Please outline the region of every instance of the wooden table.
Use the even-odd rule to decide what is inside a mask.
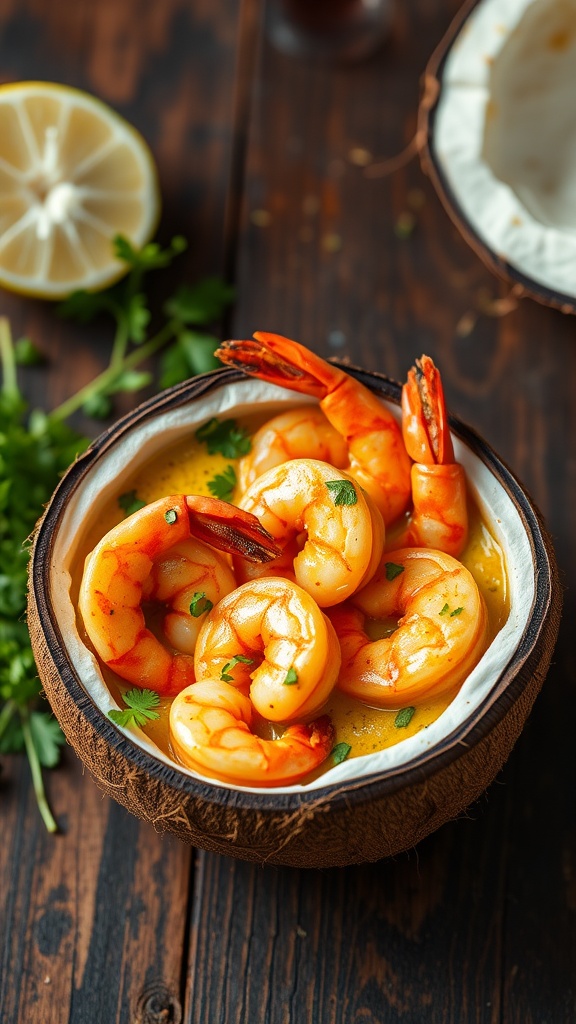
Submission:
[[[4,1024],[162,1024],[309,1024],[463,1024],[568,1024],[576,1019],[576,900],[574,616],[576,461],[576,329],[574,320],[526,300],[506,316],[495,316],[490,300],[507,295],[455,231],[416,161],[380,179],[367,177],[362,163],[398,153],[414,135],[421,71],[458,7],[458,0],[406,0],[399,5],[393,40],[379,56],[351,68],[319,67],[282,57],[260,38],[261,10],[256,0],[167,0],[151,5],[144,0],[0,1],[0,75],[4,81],[31,78],[63,81],[90,90],[116,107],[146,135],[158,161],[164,198],[161,239],[184,233],[192,243],[177,272],[191,281],[207,273],[223,274],[237,285],[237,301],[223,332],[243,337],[259,327],[292,335],[319,351],[403,378],[414,357],[426,350],[441,364],[451,409],[485,435],[524,482],[549,522],[567,589],[563,631],[546,685],[505,770],[478,805],[404,856],[367,866],[324,872],[272,869],[195,851],[145,826],[101,794],[69,749],[46,783],[62,835],[48,836],[37,813],[25,759],[8,760],[2,781],[1,908],[3,928],[0,1018]],[[84,329],[61,322],[48,304],[2,296],[1,309],[49,355],[50,367],[23,373],[25,392],[36,402],[56,404],[105,364],[110,346],[106,323]]]

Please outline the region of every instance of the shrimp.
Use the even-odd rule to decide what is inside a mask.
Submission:
[[[209,678],[187,687],[173,701],[170,713],[170,731],[172,747],[182,763],[202,774],[230,783],[266,787],[297,782],[323,762],[333,749],[334,731],[329,718],[325,715],[310,724],[290,725],[279,739],[261,739],[251,731],[252,707],[250,700],[235,688],[215,678]]]
[[[308,404],[281,413],[269,420],[253,435],[251,451],[239,461],[238,484],[241,495],[260,476],[269,469],[293,459],[302,458],[314,458],[345,470],[349,462],[348,447],[344,438],[329,422],[319,406]]]
[[[276,556],[280,551],[255,518],[224,502],[200,496],[173,495],[149,504],[110,530],[87,558],[80,590],[79,607],[88,636],[100,659],[123,679],[166,695],[176,693],[194,680],[191,635],[181,625],[182,616],[187,600],[191,617],[209,607],[210,593],[216,597],[236,584],[234,578],[219,556],[208,547],[208,543],[226,551],[241,551],[244,557],[264,560]],[[143,599],[172,602],[175,608],[169,613],[168,632],[174,643],[185,633],[185,653],[174,653],[168,650],[146,625],[141,603]],[[192,535],[205,543],[201,554],[187,546]],[[212,586],[207,584],[206,573],[212,574]]]
[[[386,542],[388,548],[416,545],[439,549],[456,557],[463,551],[468,534],[467,495],[465,471],[455,460],[440,374],[430,357],[424,355],[409,372],[402,393],[402,430],[407,451],[414,461],[411,471],[411,484],[413,508],[405,528]]]
[[[287,722],[311,717],[320,709],[334,687],[340,665],[340,649],[330,621],[308,594],[295,584],[283,578],[261,578],[244,584],[225,597],[208,615],[198,637],[194,660],[197,680],[218,677],[249,694],[253,706],[268,721]]]
[[[256,480],[240,500],[240,507],[256,516],[283,549],[281,562],[270,562],[269,572],[275,575],[286,575],[287,561],[293,565],[287,571],[302,588],[312,595],[320,607],[327,607],[342,601],[367,582],[376,570],[382,554],[384,539],[384,524],[381,516],[369,497],[354,482],[350,476],[321,461],[301,459],[284,463],[268,471]],[[259,569],[244,569],[240,558],[235,563],[238,578],[243,580],[260,575]]]
[[[397,708],[455,691],[479,660],[487,645],[487,613],[483,599],[470,572],[454,558],[440,551],[422,548],[407,548],[394,551],[384,573],[346,604],[330,611],[330,616],[339,638],[342,652],[342,664],[338,687],[372,707]],[[365,618],[381,619],[393,615],[400,615],[397,629],[388,637],[371,642],[364,628]]]
[[[296,342],[276,334],[256,332],[253,340],[224,341],[216,354],[223,362],[241,369],[246,373],[262,379],[319,398],[322,411],[331,425],[344,441],[347,452],[347,462],[341,466],[373,499],[387,524],[397,518],[406,508],[410,497],[410,459],[405,449],[399,424],[394,417],[375,395],[353,377],[326,361]],[[264,435],[240,475],[248,480],[256,470],[260,457],[260,442],[265,446],[267,442]],[[318,455],[313,420],[308,433],[308,457]],[[277,451],[281,457],[281,445]]]

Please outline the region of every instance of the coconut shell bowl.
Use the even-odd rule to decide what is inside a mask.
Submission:
[[[423,164],[454,223],[490,269],[511,283],[517,297],[525,294],[567,312],[576,312],[575,266],[576,262],[576,127],[572,100],[576,86],[576,0],[466,0],[430,61],[425,74],[426,87],[420,113],[420,134],[424,141]]]
[[[456,457],[465,467],[470,491],[505,559],[509,606],[506,620],[452,701],[434,722],[381,751],[343,760],[306,782],[275,788],[236,787],[211,780],[177,764],[142,729],[115,725],[107,712],[119,706],[84,635],[77,611],[77,579],[90,537],[97,531],[104,509],[127,489],[127,483],[149,460],[179,444],[210,418],[236,418],[294,406],[294,393],[226,368],[198,377],[143,404],[102,434],[64,476],[36,531],[31,561],[29,599],[29,626],[42,685],[67,738],[101,789],[136,815],[198,847],[261,863],[319,868],[375,861],[411,847],[472,803],[494,779],[510,753],[546,675],[557,634],[561,599],[554,554],[539,514],[523,488],[490,447],[468,427],[453,418],[451,425]],[[399,416],[400,387],[381,375],[345,367],[347,371],[374,391]]]

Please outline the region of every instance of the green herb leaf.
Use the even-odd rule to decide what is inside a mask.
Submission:
[[[385,573],[387,581],[392,581],[405,571],[405,567],[392,562],[385,562]]]
[[[412,706],[400,710],[395,717],[394,724],[396,728],[405,728],[410,724],[416,709]]]
[[[82,409],[83,413],[88,417],[99,420],[108,418],[112,412],[113,407],[110,399],[106,394],[96,393],[88,398],[83,404]]]
[[[330,755],[334,764],[338,764],[344,761],[350,753],[352,748],[351,745],[345,742],[337,743],[332,750]]]
[[[108,291],[97,293],[88,292],[84,290],[77,290],[57,306],[57,311],[62,318],[76,320],[82,323],[86,323],[92,320],[99,313],[103,311],[112,312],[113,306]]]
[[[221,421],[214,417],[197,430],[195,434],[197,440],[206,443],[209,454],[221,453],[225,457],[231,459],[246,455],[251,449],[251,441],[246,431],[238,426],[235,420],[231,419]]]
[[[148,372],[132,370],[128,370],[120,373],[114,380],[107,389],[107,394],[124,393],[134,393],[149,385],[153,379],[152,374]]]
[[[138,511],[146,505],[146,502],[139,498],[135,489],[134,489],[119,496],[118,500],[118,504],[125,513],[126,515],[130,515]]]
[[[160,703],[160,696],[153,690],[135,688],[123,695],[124,703],[128,706],[123,710],[112,709],[108,713],[108,717],[116,724],[123,727],[136,726],[145,726],[148,722],[159,718],[159,713],[154,710]]]
[[[14,354],[16,364],[20,366],[36,366],[45,362],[45,358],[43,354],[33,343],[28,337],[23,337],[14,342]]]
[[[146,337],[146,330],[151,318],[150,310],[148,309],[145,294],[138,293],[128,298],[125,308],[125,313],[127,329],[130,340],[138,344],[142,343]]]
[[[327,481],[326,485],[330,492],[336,506],[351,506],[356,504],[358,499],[356,490],[352,481],[342,479],[342,480]]]
[[[253,659],[243,655],[239,654],[233,657],[230,661],[223,666],[220,677],[221,680],[227,682],[232,682],[234,677],[230,674],[234,667],[239,663],[250,665],[253,664]]]
[[[178,516],[176,509],[170,509],[165,512],[164,517],[166,521],[170,526],[176,523]]]
[[[449,611],[449,607],[448,603],[445,603],[442,609],[440,610],[439,615],[446,615]]]
[[[30,716],[30,728],[32,737],[38,756],[41,765],[48,768],[55,767],[60,759],[61,747],[66,741],[58,722],[49,712],[32,712]]]
[[[230,502],[232,499],[233,493],[237,483],[237,479],[235,470],[233,466],[229,465],[220,474],[216,474],[213,478],[209,480],[207,485],[210,492],[213,496],[222,500]]]
[[[189,609],[191,616],[197,618],[206,612],[209,612],[213,607],[213,603],[207,596],[205,592],[196,592],[193,596]]]
[[[294,667],[290,667],[283,682],[283,685],[294,685],[298,683],[298,676],[297,671]]]
[[[450,612],[450,617],[453,617],[458,616],[462,613],[463,609],[463,607],[459,607]]]
[[[112,242],[115,256],[133,268],[143,272],[167,267],[172,263],[173,259],[187,248],[187,241],[181,236],[174,237],[168,247],[164,250],[157,242],[149,242],[141,249],[135,249],[123,235],[117,235]]]
[[[235,289],[216,278],[208,278],[193,286],[183,284],[175,294],[165,305],[165,311],[167,315],[188,325],[203,326],[212,323],[220,318],[228,305],[233,301],[235,294]]]

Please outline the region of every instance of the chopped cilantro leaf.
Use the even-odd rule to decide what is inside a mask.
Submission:
[[[298,683],[298,675],[296,669],[292,666],[288,671],[284,680],[283,681],[283,685],[294,685]]]
[[[160,696],[153,690],[135,688],[123,695],[124,702],[127,706],[125,710],[112,710],[108,711],[108,717],[116,724],[123,727],[138,726],[145,726],[148,722],[159,718],[159,713],[154,710],[160,703]]]
[[[178,515],[176,510],[172,508],[166,511],[164,515],[166,521],[170,526],[176,523]]]
[[[195,432],[196,440],[206,443],[209,454],[221,453],[225,458],[237,458],[248,453],[251,448],[251,440],[245,430],[237,425],[236,421],[232,419],[220,421],[214,416]]]
[[[351,745],[345,742],[337,743],[332,750],[330,755],[334,764],[338,764],[344,761],[350,753],[352,748]]]
[[[119,496],[118,500],[118,504],[125,513],[126,515],[130,515],[138,511],[146,505],[146,502],[138,497],[136,490],[132,490]]]
[[[404,572],[404,566],[402,566],[392,562],[385,562],[385,573],[387,581],[392,581]]]
[[[216,474],[213,478],[208,481],[208,489],[213,496],[222,500],[231,501],[237,481],[235,469],[232,465],[227,465],[222,473]]]
[[[330,492],[336,506],[351,506],[356,504],[358,499],[356,490],[352,481],[341,479],[342,480],[327,481],[326,485]]]
[[[400,710],[395,717],[394,724],[396,728],[406,728],[410,723],[415,712],[415,707],[411,706]]]
[[[439,615],[446,615],[449,611],[449,607],[448,603],[445,603],[442,609],[440,610]]]
[[[196,592],[193,596],[189,609],[192,616],[196,618],[205,613],[210,611],[213,607],[213,602],[207,597],[205,592]]]
[[[230,674],[232,669],[239,663],[248,665],[253,664],[253,659],[243,655],[239,654],[234,656],[230,661],[223,666],[220,677],[221,680],[227,682],[232,682],[234,677]]]
[[[450,613],[450,617],[458,616],[462,613],[463,609],[463,607],[462,606],[455,609],[451,612]]]

